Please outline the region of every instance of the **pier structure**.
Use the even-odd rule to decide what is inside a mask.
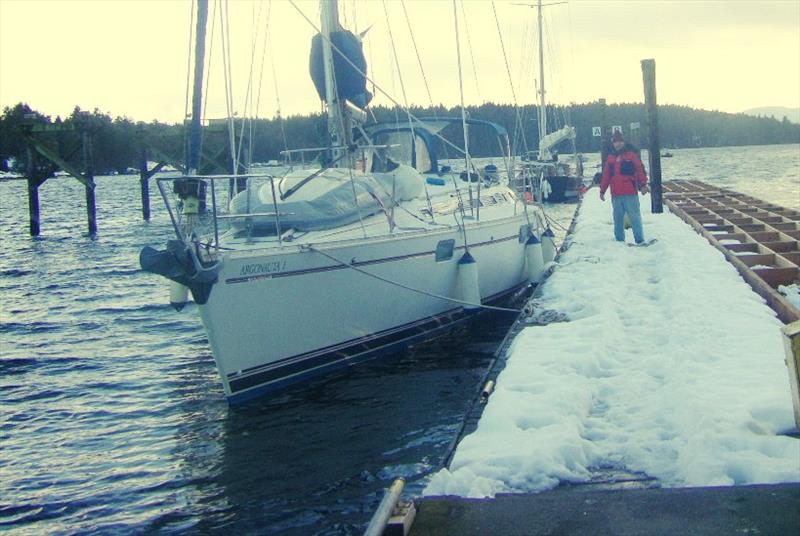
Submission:
[[[27,185],[29,212],[29,231],[31,236],[39,236],[41,232],[39,188],[48,180],[55,177],[59,170],[82,183],[85,189],[88,234],[93,237],[98,230],[96,208],[94,153],[92,138],[94,133],[90,114],[83,112],[81,121],[76,124],[52,124],[38,122],[33,113],[19,133],[25,144],[26,154],[25,175],[2,180],[25,180]],[[170,165],[182,174],[186,173],[183,140],[174,135],[154,139],[145,132],[144,125],[140,123],[137,132],[142,219],[149,221],[151,216],[150,199],[150,179]],[[203,127],[204,143],[199,157],[201,174],[231,174],[233,157],[230,153],[228,126],[225,120],[213,120]],[[244,174],[249,166],[248,133],[238,127],[233,137],[242,149],[237,158],[239,173]],[[241,179],[232,180],[230,190],[235,193],[244,189],[245,180]],[[150,168],[151,160],[156,163]],[[77,158],[81,165],[74,163]],[[172,148],[165,151],[164,146]]]
[[[39,189],[59,168],[83,184],[85,188],[88,233],[93,236],[97,230],[95,189],[91,131],[87,120],[88,116],[84,115],[79,125],[80,134],[79,141],[71,148],[64,148],[63,134],[74,131],[75,127],[58,124],[41,124],[34,122],[32,115],[29,122],[23,125],[21,135],[26,145],[26,172],[29,212],[29,231],[31,236],[39,236],[41,231]],[[70,162],[78,151],[82,152],[84,172]],[[47,143],[46,138],[52,138],[53,134],[57,137],[55,144],[57,148],[53,148],[53,143]],[[42,157],[46,163],[41,162]]]

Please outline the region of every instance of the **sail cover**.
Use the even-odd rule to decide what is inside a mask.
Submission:
[[[367,65],[363,50],[361,39],[350,31],[342,30],[331,33],[330,39],[333,46],[334,70],[338,97],[346,99],[360,108],[366,108],[372,98],[372,94],[366,89],[366,74]],[[321,100],[325,101],[325,77],[321,34],[316,34],[312,40],[310,59],[310,75]]]

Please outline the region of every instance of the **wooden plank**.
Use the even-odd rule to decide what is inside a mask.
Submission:
[[[93,182],[90,183],[81,173],[81,172],[64,160],[60,158],[60,156],[33,137],[23,134],[23,138],[40,154],[63,170],[89,188],[94,188]]]
[[[781,253],[780,256],[792,263],[796,265],[800,266],[800,252],[795,252],[793,253]]]
[[[790,285],[798,282],[798,268],[791,267],[781,268],[776,267],[774,268],[752,268],[752,271],[773,288],[776,288],[780,285]]]
[[[745,264],[750,267],[758,265],[762,265],[775,266],[775,254],[770,253],[768,254],[760,254],[754,255],[736,256]]]
[[[798,251],[798,241],[767,241],[762,243],[763,245],[771,250],[779,253],[788,252]]]

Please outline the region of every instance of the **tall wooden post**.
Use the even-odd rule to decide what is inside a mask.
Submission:
[[[95,190],[93,160],[91,138],[88,130],[88,126],[84,125],[82,130],[83,146],[83,155],[85,167],[85,177],[86,181],[85,186],[86,205],[87,209],[88,231],[91,236],[95,235],[97,231]]]
[[[150,221],[150,208],[149,185],[149,180],[150,176],[147,167],[147,150],[145,145],[143,128],[140,124],[139,126],[137,134],[140,150],[140,185],[142,208],[142,213],[144,221]]]
[[[36,237],[40,235],[40,210],[38,189],[40,185],[40,181],[35,174],[35,167],[33,157],[33,153],[29,145],[26,145],[26,154],[27,158],[26,167],[27,185],[28,191],[29,209],[30,235]]]
[[[648,124],[650,178],[651,190],[651,213],[663,213],[660,150],[660,144],[658,132],[657,107],[655,77],[655,59],[646,59],[641,61],[644,88],[646,113]]]

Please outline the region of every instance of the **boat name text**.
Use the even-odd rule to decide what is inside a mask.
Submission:
[[[286,260],[282,261],[273,261],[261,263],[246,264],[242,267],[239,275],[243,276],[262,275],[278,273],[284,271],[286,266]]]

